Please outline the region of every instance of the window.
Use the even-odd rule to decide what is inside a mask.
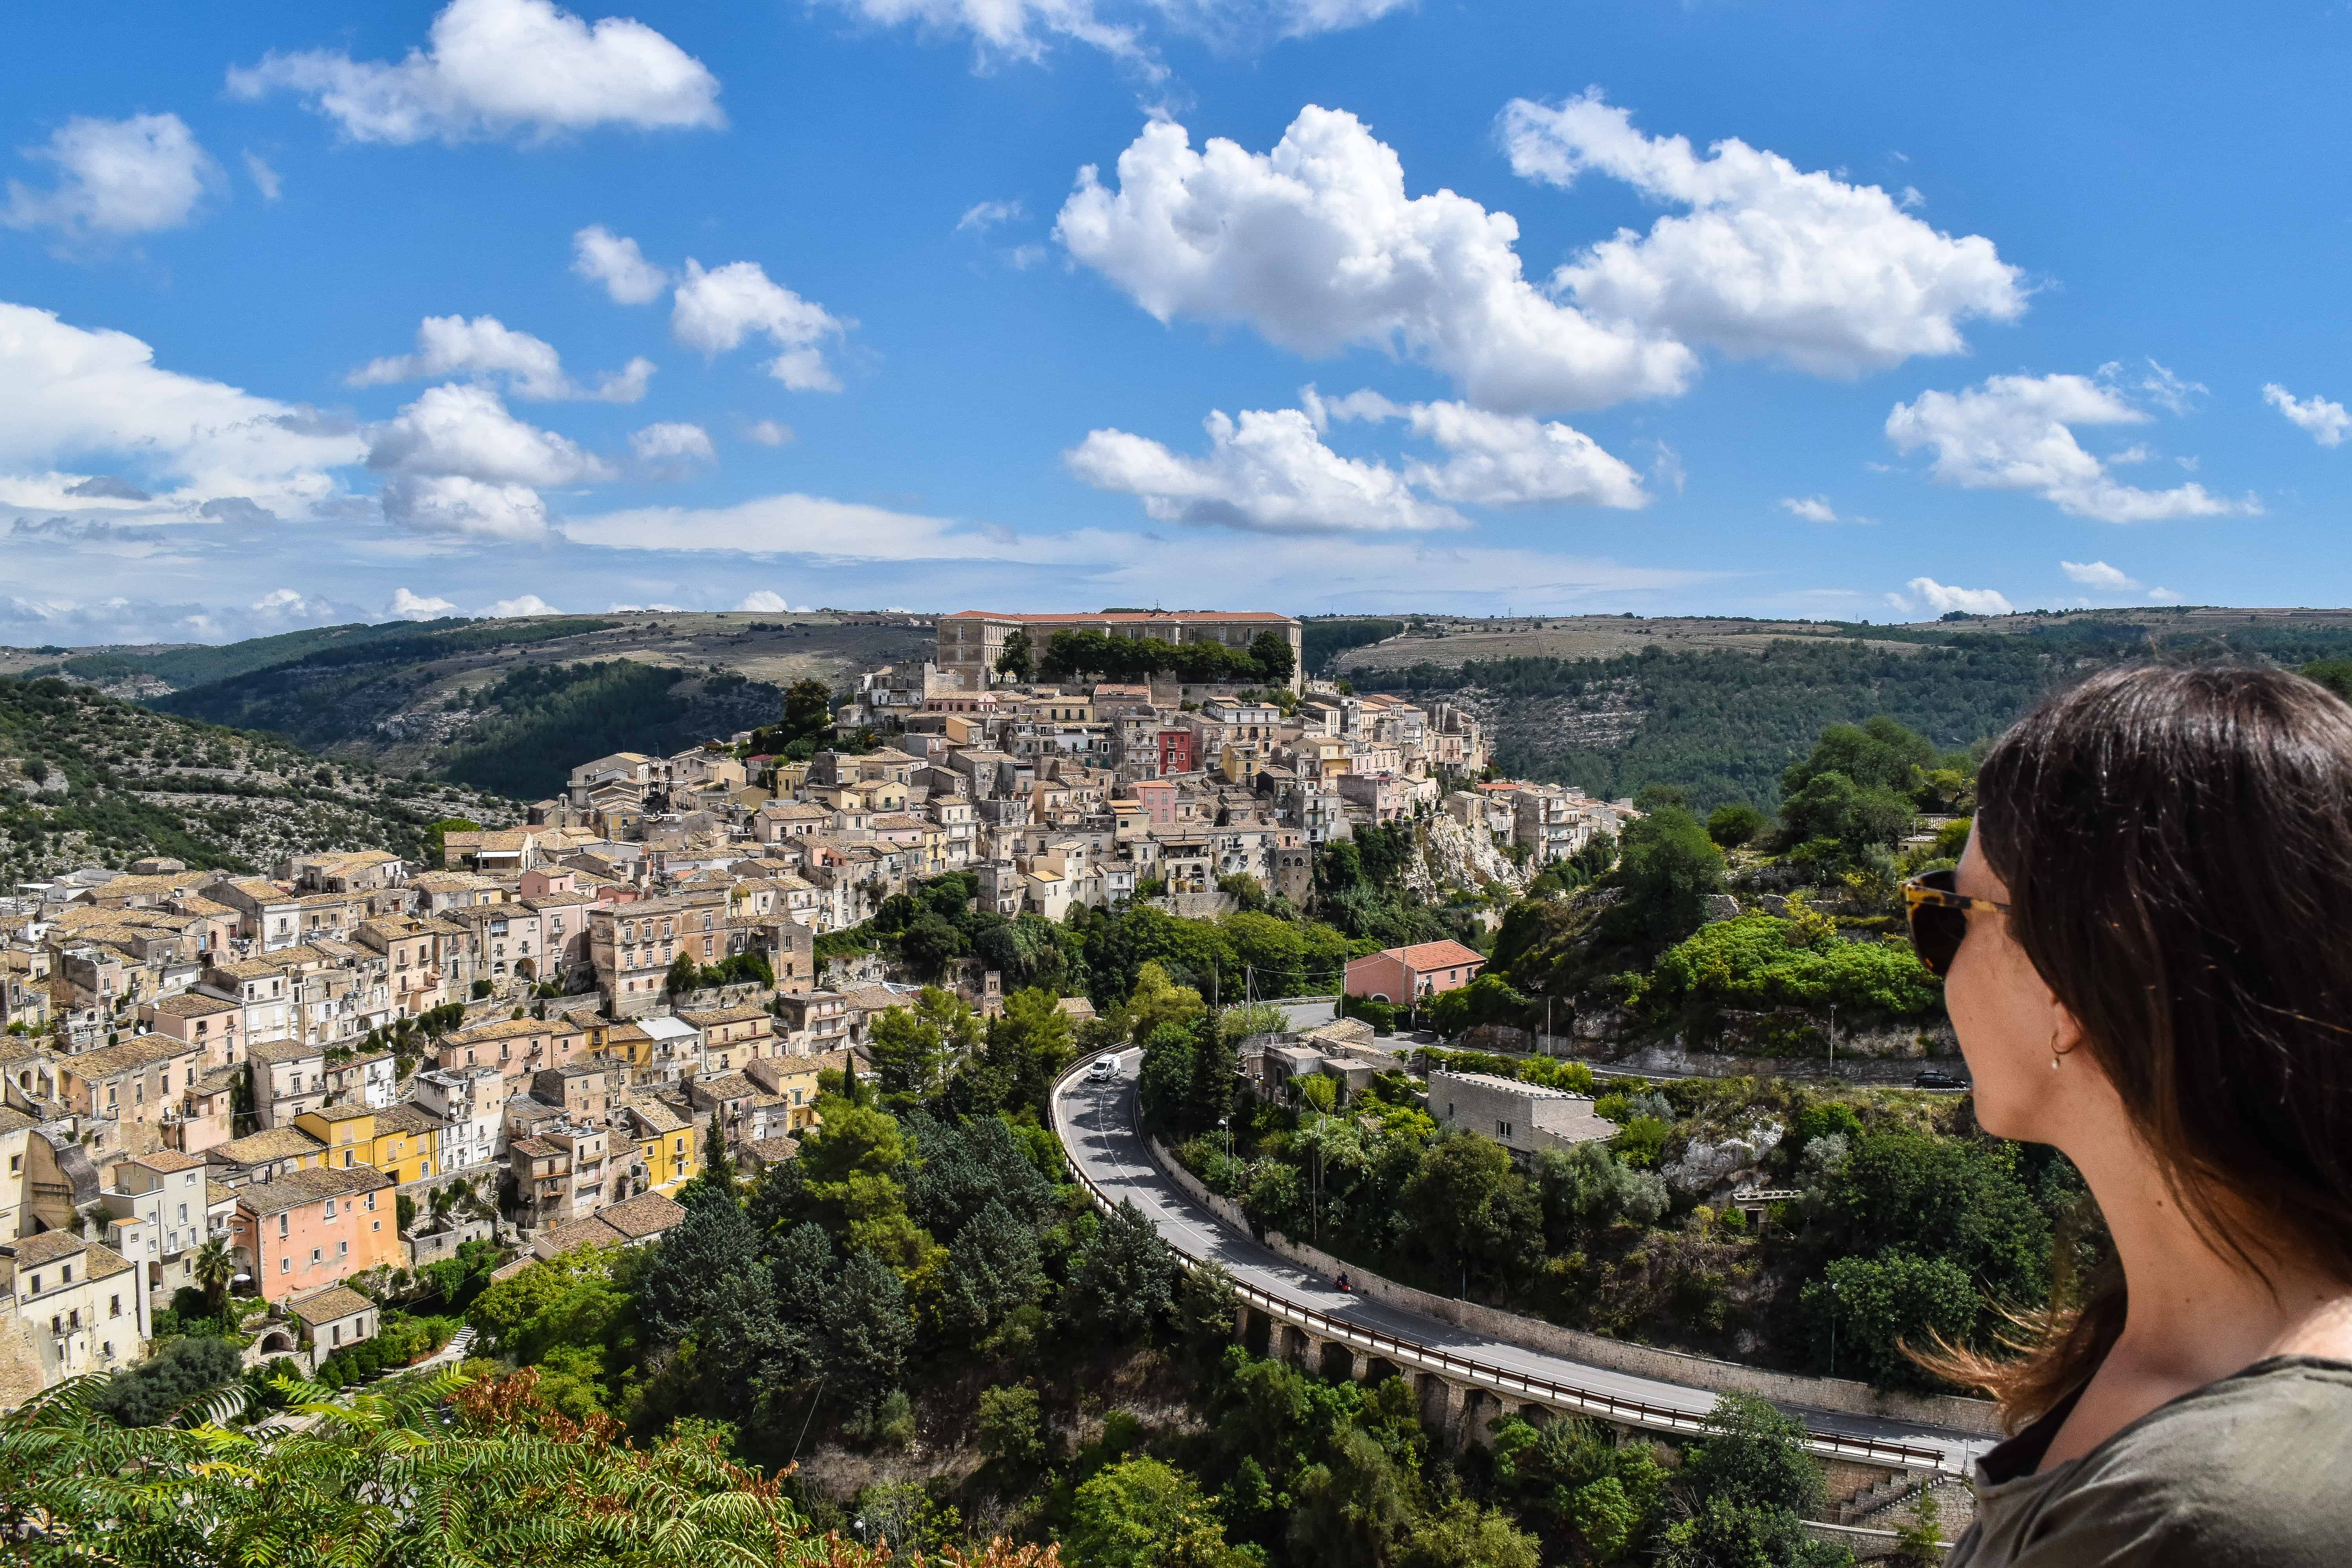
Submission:
[[[118,1318],[121,1315],[121,1298],[118,1293],[110,1297],[110,1318]]]
[[[1498,1138],[1507,1140],[1513,1135],[1513,1123],[1504,1121],[1498,1121],[1496,1124]]]
[[[329,1219],[336,1218],[337,1213],[337,1205],[335,1198],[330,1197],[325,1200],[324,1206],[324,1216]],[[348,1163],[348,1151],[346,1163]]]
[[[348,1240],[338,1242],[338,1258],[348,1256],[349,1247]]]
[[[30,1293],[36,1295],[42,1292],[41,1277],[37,1272],[30,1276]]]
[[[73,1276],[71,1264],[62,1265],[61,1273],[61,1284],[69,1285],[72,1281]]]
[[[311,1251],[310,1261],[314,1267],[322,1261],[322,1249],[314,1247]]]
[[[280,1264],[281,1275],[290,1272],[291,1261],[290,1256],[281,1256]]]
[[[375,1208],[375,1194],[372,1192],[365,1195],[364,1205],[369,1212],[373,1212]]]

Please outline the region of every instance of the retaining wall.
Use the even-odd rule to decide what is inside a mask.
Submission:
[[[1402,1285],[1274,1232],[1257,1230],[1233,1201],[1209,1192],[1155,1137],[1146,1141],[1155,1163],[1182,1191],[1227,1223],[1246,1230],[1286,1260],[1328,1277],[1346,1270],[1354,1289],[1377,1300],[1501,1341],[1591,1364],[1711,1392],[1756,1394],[1786,1406],[1917,1421],[1976,1436],[2001,1436],[1997,1409],[1990,1402],[1959,1397],[1879,1393],[1859,1383],[1778,1373],[1709,1357],[1636,1345]]]

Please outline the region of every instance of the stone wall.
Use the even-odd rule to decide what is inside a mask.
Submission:
[[[1355,1289],[1375,1300],[1501,1341],[1595,1365],[1716,1393],[1752,1394],[1788,1406],[1917,1421],[1978,1436],[2000,1436],[1997,1408],[1988,1401],[1948,1396],[1882,1394],[1860,1383],[1779,1373],[1708,1357],[1629,1343],[1402,1285],[1273,1232],[1256,1231],[1235,1204],[1208,1191],[1155,1137],[1148,1143],[1155,1162],[1187,1194],[1228,1223],[1248,1230],[1285,1259],[1328,1277],[1347,1270]]]
[[[467,1240],[491,1239],[495,1221],[488,1218],[451,1221],[445,1228],[434,1232],[404,1234],[402,1239],[408,1265],[413,1270],[456,1256],[458,1247]]]

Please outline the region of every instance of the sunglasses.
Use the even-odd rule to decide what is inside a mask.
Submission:
[[[1947,977],[1968,931],[1968,912],[1972,910],[2006,911],[2011,906],[1997,901],[1963,896],[1956,890],[1956,872],[1948,868],[1913,878],[1903,884],[1912,943],[1921,964],[1940,980]]]

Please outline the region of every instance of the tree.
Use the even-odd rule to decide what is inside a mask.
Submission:
[[[1401,1568],[1540,1568],[1539,1544],[1534,1537],[1516,1528],[1500,1510],[1484,1509],[1466,1500],[1457,1499],[1438,1511],[1415,1521],[1405,1551],[1399,1560]]]
[[[1937,1381],[1906,1355],[1904,1349],[1931,1352],[1939,1342],[1958,1345],[1971,1337],[1982,1308],[1968,1272],[1948,1258],[1924,1258],[1906,1248],[1890,1247],[1870,1258],[1841,1258],[1830,1262],[1822,1277],[1805,1283],[1801,1297],[1818,1356],[1834,1337],[1839,1372],[1843,1375],[1863,1375],[1880,1389],[1933,1390]]]
[[[1826,1494],[1821,1472],[1805,1449],[1803,1425],[1757,1396],[1731,1394],[1721,1397],[1706,1419],[1707,1437],[1691,1448],[1675,1487],[1686,1515],[1665,1531],[1657,1560],[1669,1568],[1715,1568],[1727,1563],[1759,1568],[1824,1568],[1852,1560],[1844,1549],[1808,1541],[1801,1521],[1818,1513]]]
[[[1159,1025],[1144,1041],[1139,1077],[1139,1089],[1147,1125],[1181,1136],[1202,1130],[1192,1122],[1189,1101],[1196,1073],[1196,1031],[1181,1023],[1168,1022]]]
[[[1765,829],[1769,821],[1760,811],[1746,802],[1733,802],[1717,806],[1706,818],[1706,827],[1710,838],[1720,847],[1728,849],[1748,844]]]
[[[812,1215],[853,1247],[873,1250],[911,1274],[935,1251],[935,1242],[908,1216],[906,1195],[897,1173],[915,1156],[896,1119],[877,1108],[829,1095],[819,1100],[820,1126],[803,1136],[798,1156]]]
[[[1074,1497],[1066,1544],[1074,1568],[1241,1568],[1252,1560],[1227,1544],[1214,1507],[1192,1477],[1157,1459],[1141,1457],[1109,1466],[1078,1487]]]
[[[1035,1301],[1045,1283],[1035,1233],[1001,1203],[991,1201],[954,1239],[941,1277],[940,1316],[943,1328],[967,1343],[977,1344],[994,1331],[1013,1312]]]
[[[1261,679],[1272,685],[1288,685],[1296,669],[1296,658],[1287,636],[1282,632],[1270,629],[1260,633],[1252,640],[1249,650],[1251,662]]]
[[[635,1446],[609,1418],[569,1419],[550,1405],[537,1370],[470,1384],[458,1372],[394,1383],[332,1403],[314,1385],[299,1385],[300,1426],[111,1428],[89,1417],[87,1382],[41,1392],[0,1419],[0,1536],[64,1561],[97,1554],[122,1568],[254,1568],[332,1560],[407,1568],[454,1563],[561,1563],[588,1568],[683,1568],[719,1561],[772,1563],[782,1568],[877,1568],[879,1557],[855,1543],[820,1538],[774,1479],[728,1460],[721,1428],[684,1423],[670,1435]],[[1006,1568],[1022,1558],[991,1549]]]
[[[218,1319],[227,1308],[229,1287],[236,1271],[236,1260],[226,1237],[214,1237],[198,1248],[191,1263],[191,1270],[204,1293],[206,1314]]]
[[[1075,1054],[1071,1021],[1052,992],[1027,987],[1005,996],[1003,1013],[987,1023],[985,1058],[990,1068],[1003,1074],[1008,1103],[1044,1112],[1052,1085]]]
[[[175,1339],[144,1363],[114,1373],[89,1395],[89,1408],[124,1426],[148,1426],[172,1420],[184,1407],[217,1390],[237,1384],[242,1371],[242,1353],[237,1342],[211,1336]]]
[[[940,1029],[904,1006],[891,1006],[872,1020],[869,1026],[869,1047],[874,1058],[879,1088],[887,1102],[899,1108],[913,1104],[929,1096],[946,1057]]]
[[[1607,920],[1626,937],[1654,948],[1668,946],[1698,928],[1705,917],[1704,900],[1724,889],[1723,854],[1695,818],[1680,807],[1665,806],[1631,824],[1626,829],[1615,879],[1626,890],[1623,900],[1607,911]]]
[[[1401,1208],[1413,1221],[1414,1236],[1433,1264],[1448,1268],[1465,1267],[1483,1278],[1512,1278],[1531,1265],[1541,1249],[1542,1209],[1528,1181],[1514,1169],[1509,1153],[1501,1145],[1476,1134],[1464,1133],[1444,1140],[1428,1152],[1400,1194]]]
[[[1016,1384],[985,1388],[979,1398],[974,1430],[975,1445],[982,1455],[1016,1471],[1025,1471],[1043,1462],[1047,1454],[1046,1433],[1038,1393],[1033,1388]]]
[[[897,1386],[916,1331],[908,1311],[903,1283],[889,1264],[868,1249],[853,1250],[842,1267],[828,1302],[825,1372],[856,1408],[869,1410]]]
[[[1105,1215],[1082,1253],[1066,1296],[1065,1308],[1076,1321],[1117,1342],[1148,1342],[1172,1309],[1176,1264],[1155,1226],[1130,1199]]]
[[[1138,971],[1136,983],[1127,1003],[1131,1041],[1144,1044],[1164,1024],[1188,1026],[1205,1010],[1201,994],[1193,987],[1174,985],[1162,964],[1156,960],[1144,963]]]
[[[740,1204],[723,1188],[708,1184],[691,1194],[685,1218],[665,1234],[652,1249],[652,1260],[635,1294],[645,1326],[656,1339],[674,1343],[684,1339],[703,1313],[713,1292],[730,1277],[761,1268],[758,1237]]]
[[[786,742],[817,737],[831,727],[833,716],[831,692],[823,682],[813,679],[803,679],[795,681],[786,691],[782,710],[782,742]]]
[[[995,674],[1010,676],[1016,684],[1030,684],[1035,677],[1036,661],[1030,637],[1025,629],[1016,628],[1008,635],[1003,646],[1003,651],[994,667]]]

